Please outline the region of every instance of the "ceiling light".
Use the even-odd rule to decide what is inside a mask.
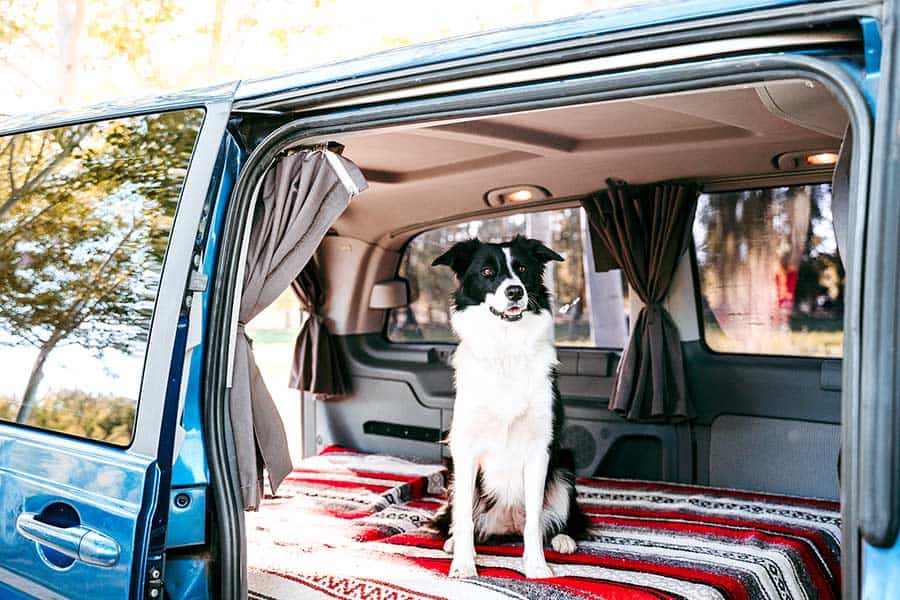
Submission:
[[[494,189],[486,193],[484,198],[487,205],[493,207],[497,207],[511,204],[528,202],[546,199],[550,197],[549,191],[544,188],[533,185],[518,185]]]
[[[774,162],[779,169],[785,171],[789,171],[815,169],[820,169],[824,167],[833,167],[836,163],[839,157],[837,151],[833,149],[817,149],[813,150],[786,152],[775,157]]]
[[[838,159],[838,154],[833,152],[821,152],[819,153],[810,154],[805,157],[805,162],[810,165],[821,166],[825,166],[834,165]]]
[[[504,201],[517,202],[522,202],[531,200],[533,197],[533,192],[529,189],[521,189],[510,193],[501,195]]]

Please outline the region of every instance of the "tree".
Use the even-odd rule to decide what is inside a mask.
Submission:
[[[17,421],[30,421],[37,399],[36,394],[48,356],[64,342],[101,354],[109,348],[125,352],[143,348],[178,195],[202,117],[201,111],[184,111],[151,116],[127,118],[95,125],[24,134],[10,138],[6,151],[7,177],[0,179],[0,229],[0,330],[6,343],[27,344],[39,349],[23,394]]]
[[[762,352],[773,352],[773,341],[778,335],[801,331],[811,327],[841,331],[843,275],[836,257],[831,220],[823,214],[823,206],[831,202],[827,186],[820,185],[720,193],[701,197],[694,230],[703,296],[705,318],[716,323],[728,340],[717,338],[717,343],[737,346],[717,349]],[[820,279],[828,279],[828,309],[816,312],[818,302],[824,301]],[[782,352],[795,352],[799,337],[794,335]]]
[[[60,74],[59,72],[59,104],[63,105],[77,97],[77,77],[80,54],[80,41],[83,29],[85,16],[85,0],[57,0],[58,16],[57,30]]]

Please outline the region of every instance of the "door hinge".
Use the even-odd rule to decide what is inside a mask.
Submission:
[[[148,560],[147,567],[147,583],[144,598],[147,600],[162,600],[164,589],[164,561],[163,557],[159,556]]]
[[[205,273],[198,271],[191,272],[188,284],[188,290],[191,292],[205,292],[207,289],[209,277]]]

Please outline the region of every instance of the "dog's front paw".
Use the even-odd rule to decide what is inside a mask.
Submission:
[[[552,548],[557,552],[563,554],[571,554],[575,552],[577,548],[577,544],[573,538],[566,534],[560,533],[552,538],[551,543]]]
[[[542,554],[539,558],[535,558],[527,556],[523,558],[525,576],[529,579],[541,579],[554,577],[553,572],[547,564]]]
[[[474,558],[463,558],[457,555],[454,558],[451,563],[449,571],[449,577],[456,578],[464,578],[477,576],[477,573]]]
[[[443,546],[443,551],[448,554],[452,555],[454,552],[454,538],[452,537],[448,537]]]

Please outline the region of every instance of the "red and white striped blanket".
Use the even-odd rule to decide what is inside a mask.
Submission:
[[[588,478],[578,481],[579,501],[592,520],[594,530],[573,555],[560,555],[547,548],[547,558],[556,577],[529,581],[521,573],[521,544],[478,546],[479,577],[462,580],[447,579],[450,557],[441,550],[443,541],[419,529],[441,503],[444,468],[331,447],[320,456],[305,460],[279,490],[279,494],[264,501],[259,512],[247,514],[251,598],[280,600],[289,598],[394,599],[480,598],[597,599],[837,599],[840,590],[839,507],[836,502],[673,484]]]

